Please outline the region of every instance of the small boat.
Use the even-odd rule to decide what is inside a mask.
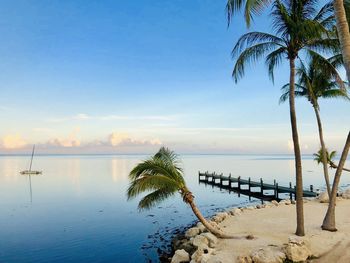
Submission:
[[[31,170],[32,166],[33,159],[35,150],[35,145],[33,145],[33,148],[31,158],[29,170],[24,170],[20,172],[20,174],[25,175],[37,175],[42,174],[42,171],[37,171]]]

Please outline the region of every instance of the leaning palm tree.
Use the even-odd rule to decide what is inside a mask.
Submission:
[[[139,210],[149,209],[171,196],[179,193],[186,204],[190,205],[193,212],[199,220],[209,231],[218,237],[223,238],[237,238],[223,232],[221,229],[213,225],[206,220],[199,210],[194,201],[194,197],[192,193],[188,188],[183,177],[183,172],[177,155],[172,151],[167,148],[162,147],[154,156],[143,162],[138,164],[129,174],[129,178],[131,182],[127,192],[128,200],[133,198],[144,192],[151,192],[142,198],[138,205]]]
[[[341,51],[343,58],[347,76],[348,81],[350,81],[350,33],[349,28],[350,0],[332,0],[328,5],[332,10],[336,19],[336,25],[338,33],[339,40],[341,45]],[[270,5],[274,1],[268,0],[227,0],[226,9],[227,14],[228,18],[228,25],[230,23],[232,16],[242,9],[244,9],[244,15],[246,24],[249,28],[251,21],[255,15],[260,15],[265,8]],[[314,7],[318,5],[318,1],[312,1]]]
[[[329,183],[328,165],[326,149],[324,140],[322,124],[320,114],[320,109],[318,101],[319,98],[340,98],[349,99],[345,86],[345,84],[342,80],[333,62],[333,57],[328,60],[317,54],[311,53],[311,57],[308,68],[303,62],[296,71],[296,75],[298,76],[298,83],[295,88],[295,97],[304,97],[310,102],[314,110],[316,116],[319,134],[319,138],[321,146],[321,154],[325,181],[328,194],[330,196],[331,192],[330,181]],[[280,98],[280,103],[285,102],[289,97],[289,84],[287,84],[282,87],[283,94]]]
[[[330,168],[333,169],[337,169],[338,167],[338,165],[336,165],[334,159],[336,155],[336,151],[331,151],[330,154],[326,148],[326,153],[327,163],[328,163]],[[322,150],[321,148],[318,152],[313,154],[314,158],[315,161],[319,164],[323,162]],[[350,172],[350,169],[342,167],[344,168],[341,170],[345,171]]]
[[[290,116],[294,149],[296,174],[296,183],[297,225],[296,234],[302,237],[305,233],[304,228],[303,203],[303,192],[302,173],[301,156],[297,124],[295,106],[295,60],[299,58],[301,50],[308,50],[327,51],[336,50],[339,44],[337,39],[328,37],[334,35],[330,30],[332,23],[332,18],[330,5],[327,5],[318,11],[315,9],[313,0],[292,0],[283,2],[274,0],[271,16],[273,22],[274,34],[259,32],[251,32],[243,35],[237,42],[232,52],[233,59],[238,56],[232,75],[236,83],[244,74],[245,66],[264,57],[267,65],[269,74],[272,80],[274,79],[274,70],[286,57],[289,61],[290,70],[289,85],[289,95]]]

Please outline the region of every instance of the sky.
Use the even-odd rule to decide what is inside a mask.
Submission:
[[[269,79],[263,62],[248,67],[244,78],[235,84],[231,77],[234,62],[231,58],[230,53],[235,43],[242,34],[248,31],[241,15],[236,16],[228,29],[225,13],[225,0],[176,0],[125,1],[113,0],[69,1],[65,0],[37,1],[2,0],[0,11],[0,154],[28,153],[34,143],[39,153],[111,153],[115,154],[152,153],[163,144],[180,153],[286,154],[292,153],[292,146],[288,104],[279,105],[280,87],[288,81],[288,66],[285,62],[277,69],[274,85]],[[321,101],[321,115],[324,125],[326,144],[332,149],[341,150],[350,126],[349,101]],[[302,152],[306,154],[315,152],[319,147],[317,127],[313,109],[305,99],[298,99],[296,106]],[[271,32],[271,22],[267,12],[256,18],[250,30]]]

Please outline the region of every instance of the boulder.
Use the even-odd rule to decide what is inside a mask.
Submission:
[[[174,256],[172,258],[171,263],[176,263],[189,262],[190,260],[190,256],[188,252],[187,252],[183,249],[179,250],[176,250]]]
[[[197,248],[194,246],[190,240],[184,239],[186,240],[182,241],[181,242],[176,248],[176,250],[184,249],[184,250],[190,254],[194,253],[195,252]]]
[[[209,244],[209,240],[204,236],[202,235],[198,235],[196,236],[192,239],[192,243],[195,247],[200,248],[208,248]]]
[[[185,237],[190,238],[195,236],[199,234],[200,234],[200,229],[197,227],[191,227],[193,228],[189,228],[185,233]]]
[[[246,210],[252,210],[256,209],[256,206],[250,206],[246,207]]]
[[[347,188],[342,194],[342,198],[346,199],[350,199],[350,188]]]
[[[288,259],[294,262],[302,262],[306,261],[308,257],[312,255],[312,254],[309,247],[309,242],[304,238],[296,236],[289,236],[289,241],[285,248],[285,252]]]
[[[231,215],[236,216],[240,215],[242,213],[241,209],[237,208],[235,208],[231,210],[230,213]]]
[[[318,195],[317,199],[318,199],[320,203],[328,203],[329,201],[329,197],[327,192],[322,192]]]
[[[281,204],[290,205],[291,204],[291,200],[287,199],[283,200],[282,200],[278,203]]]
[[[207,233],[202,233],[201,236],[203,236],[207,239],[209,243],[209,247],[213,248],[217,246],[216,245],[218,242],[218,238],[216,236],[209,232],[205,232]]]
[[[228,213],[224,212],[219,212],[221,213],[217,213],[212,219],[214,222],[219,223],[223,221],[228,215]]]
[[[214,256],[214,249],[206,248],[198,248],[198,250],[193,253],[191,257],[191,263],[209,263],[214,262],[212,256],[213,254]]]
[[[205,226],[200,222],[199,223],[198,221],[197,226],[199,229],[201,233],[208,231],[207,230]]]
[[[256,263],[282,263],[286,259],[286,255],[285,254],[280,248],[272,246],[268,246],[266,247],[260,248],[253,251],[252,252],[250,256],[253,262]]]
[[[202,257],[204,253],[202,249],[199,249],[195,251],[191,256],[191,262],[196,262],[194,263],[200,262]]]
[[[279,204],[276,200],[272,200],[271,202],[274,206],[278,206]]]

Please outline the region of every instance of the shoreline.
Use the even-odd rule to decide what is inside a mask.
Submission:
[[[240,208],[233,208],[224,212],[219,212],[211,218],[211,223],[218,226],[226,232],[239,236],[253,236],[253,240],[239,239],[219,239],[207,232],[200,222],[194,227],[187,229],[184,235],[174,239],[172,243],[175,254],[170,262],[176,263],[180,262],[223,263],[233,262],[246,263],[258,262],[263,263],[283,262],[287,259],[291,262],[305,262],[320,263],[333,262],[350,262],[350,189],[348,189],[343,196],[337,199],[336,218],[338,232],[323,231],[320,227],[328,205],[321,194],[318,198],[304,198],[304,205],[306,237],[298,237],[294,235],[296,223],[296,214],[294,202],[289,200],[266,202],[265,204]]]

